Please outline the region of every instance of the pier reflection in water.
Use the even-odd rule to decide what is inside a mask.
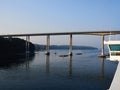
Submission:
[[[104,72],[105,74],[104,69],[104,63],[105,61],[104,60],[106,59],[102,58],[101,61],[101,78],[103,81],[104,77]]]
[[[105,58],[101,58],[100,61],[101,61],[100,64],[101,64],[100,67],[101,65],[100,72],[101,70],[100,75],[100,79],[103,80],[104,80],[104,75],[105,71],[104,68]],[[69,61],[68,64],[69,62],[68,68],[69,76],[72,77],[72,56],[68,56]],[[50,62],[49,59],[50,61],[50,56],[48,55],[46,55],[46,70],[47,74],[50,72],[50,70],[49,72],[50,67],[49,64],[50,66]],[[62,59],[63,61],[65,57],[62,57]]]
[[[29,64],[31,61],[34,60],[34,56],[35,56],[35,54],[28,55],[27,53],[26,55],[21,55],[21,56],[18,56],[16,57],[16,56],[15,57],[13,56],[11,57],[9,56],[8,58],[7,56],[5,57],[5,58],[0,58],[0,68],[10,68],[10,67],[17,67],[21,65],[21,66],[26,66],[26,69],[29,68]],[[7,57],[7,58],[6,57]]]
[[[48,55],[46,55],[46,74],[49,75],[50,71],[50,62],[49,59],[50,61],[50,56]]]
[[[72,56],[69,56],[69,60],[70,58],[69,63],[69,76],[72,77]]]
[[[68,56],[68,60],[69,58],[68,63],[68,72],[70,77],[72,77],[72,56]],[[50,71],[50,56],[48,55],[46,55],[46,74],[49,75]],[[61,57],[61,58],[63,61],[65,57]],[[55,56],[56,58],[56,53]],[[53,56],[53,58],[54,58],[54,57]]]
[[[110,85],[117,66],[117,63],[115,62],[111,62],[105,59],[98,59],[97,54],[100,52],[86,52],[81,55],[75,55],[73,52],[73,56],[64,57],[60,57],[58,56],[62,54],[67,52],[65,51],[57,51],[56,50],[57,54],[54,54],[51,50],[51,54],[46,56],[44,52],[37,52],[34,57],[31,58],[27,57],[20,60],[25,61],[21,63],[11,64],[11,67],[13,68],[8,67],[6,68],[0,67],[0,90],[11,90],[9,89],[16,90],[61,90],[68,90],[66,89],[73,90],[105,90],[109,88],[109,84]]]

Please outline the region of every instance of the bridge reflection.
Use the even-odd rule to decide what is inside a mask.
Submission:
[[[13,65],[12,63],[10,64],[8,65],[10,66],[6,65],[8,66],[5,65],[4,67],[9,67],[7,68],[11,67],[15,67],[15,68],[19,66],[19,64],[23,67],[24,67],[26,71],[29,71],[30,69],[30,62],[34,60],[35,57],[34,56],[32,57],[29,56],[29,54],[26,56],[27,57],[19,60],[17,58],[16,63],[15,61]],[[63,68],[64,68],[65,71],[67,71],[67,74],[71,79],[73,75],[74,77],[74,73],[72,72],[76,69],[73,67],[73,56],[70,56],[66,57],[62,58],[64,57],[60,57],[63,61],[63,58],[68,66],[67,65],[67,69],[64,65],[63,67],[62,69],[62,64],[61,67],[61,72]],[[51,55],[44,55],[45,57],[45,67],[41,67],[45,69],[45,74],[48,76],[52,75],[49,73],[52,73],[53,70],[50,70],[51,68],[55,70],[58,70],[49,66],[53,66],[49,64],[53,64],[54,63],[50,63],[52,59],[55,60],[57,60],[55,58],[59,59],[58,58],[57,56],[59,56],[57,54],[53,54],[54,56],[51,60],[50,56],[51,58]],[[100,75],[99,75],[101,80],[104,80],[105,76],[105,69],[104,71],[105,67],[105,59],[103,58],[101,59],[100,68]],[[55,67],[57,67],[56,64]],[[2,67],[1,65],[0,67]],[[64,61],[63,62],[64,64]]]
[[[46,75],[48,75],[49,77],[50,71],[50,56],[48,55],[46,55]]]
[[[101,78],[103,81],[105,72],[104,67],[105,59],[103,57],[101,60]]]
[[[68,63],[68,69],[67,67],[68,71],[67,69],[69,75],[67,75],[71,78],[73,75],[73,56],[68,56],[68,60],[69,58]],[[105,70],[104,71],[105,67],[105,63],[104,65],[105,61],[105,59],[103,58],[102,57],[101,61],[100,65],[101,63],[100,68],[100,79],[103,80],[104,80]],[[50,73],[50,56],[48,55],[46,55],[46,75],[48,75],[49,77]],[[60,57],[62,58],[63,61],[64,59],[64,57]],[[66,69],[66,68],[65,67],[65,69]],[[52,72],[51,71],[51,73],[52,73]],[[92,72],[91,71],[91,73],[92,73]]]
[[[72,56],[69,56],[69,76],[72,77]]]

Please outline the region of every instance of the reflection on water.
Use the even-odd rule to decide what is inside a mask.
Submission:
[[[49,75],[50,71],[50,56],[48,55],[46,55],[46,74]],[[72,56],[67,57],[69,58],[69,65],[68,66],[69,70],[68,70],[70,78],[72,75]],[[62,60],[64,60],[64,57],[62,57]],[[55,54],[55,56],[56,56],[56,55]]]
[[[26,65],[26,69],[29,68],[29,61],[30,63],[33,59],[34,61],[34,54],[28,55],[30,54],[25,54],[27,55],[22,55],[16,58],[17,57],[13,58],[12,57],[6,58],[0,58],[0,67],[3,68],[4,67],[5,68],[9,68],[15,66],[13,67],[18,67],[19,65],[24,64]],[[6,55],[6,57],[7,57],[7,56]]]
[[[50,62],[49,64],[50,61],[49,60],[50,56],[48,55],[46,55],[46,74],[49,75],[50,71]]]
[[[69,62],[69,76],[72,77],[72,56],[70,56],[69,59],[70,59]]]
[[[18,61],[17,63],[15,62],[9,65],[11,66],[4,69],[2,65],[0,68],[0,90],[45,90],[75,90],[104,90],[108,89],[110,85],[114,75],[117,65],[117,63],[115,62],[108,61],[105,59],[104,58],[102,59],[97,58],[97,56],[99,52],[92,52],[91,50],[91,53],[86,52],[81,55],[77,55],[73,54],[73,56],[64,57],[59,57],[59,55],[63,54],[63,51],[58,51],[55,55],[52,51],[50,57],[49,55],[45,55],[44,52],[40,52],[36,53],[34,57],[31,57],[27,56],[26,58],[22,59],[17,59]],[[65,50],[64,54],[66,52]]]
[[[50,56],[48,55],[46,55],[46,74],[49,75],[50,71]],[[101,58],[101,69],[100,67],[101,71],[101,75],[100,75],[102,80],[104,80],[104,64],[105,60],[104,62],[105,58]],[[69,76],[72,77],[72,56],[69,56],[69,67],[68,65],[69,69],[68,72],[69,70]],[[62,57],[62,60],[64,60],[64,57]]]
[[[104,58],[102,58],[101,62],[102,60],[101,65],[101,78],[103,81],[104,77]]]

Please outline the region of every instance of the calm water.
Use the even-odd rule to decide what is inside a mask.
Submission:
[[[19,60],[17,61],[21,61],[23,62],[13,63],[12,63],[8,65],[0,66],[0,90],[104,90],[108,89],[110,85],[114,75],[118,62],[112,62],[108,60],[104,59],[100,59],[96,56],[101,52],[97,51],[81,51],[75,50],[73,56],[71,57],[59,57],[59,55],[68,53],[68,51],[51,51],[51,55],[49,56],[47,56],[43,53],[45,52],[37,52],[34,57],[30,58],[27,58]],[[76,55],[77,52],[81,52],[84,54],[80,55]],[[57,53],[55,56],[54,52],[58,52]]]

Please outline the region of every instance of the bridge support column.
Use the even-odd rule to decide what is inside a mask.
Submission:
[[[99,57],[103,57],[102,58],[106,57],[104,53],[104,35],[102,35],[102,46],[101,55],[97,56]]]
[[[29,46],[30,40],[30,36],[26,36],[26,53],[30,53],[30,44]]]
[[[69,55],[72,56],[72,34],[70,34],[70,42],[69,51]]]
[[[100,54],[104,56],[104,35],[102,35],[102,54]]]
[[[46,42],[47,40],[46,51],[46,55],[50,55],[50,35],[47,35],[47,39]]]

